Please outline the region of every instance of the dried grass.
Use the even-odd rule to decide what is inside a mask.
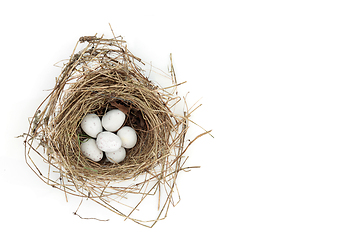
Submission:
[[[192,167],[183,167],[187,159],[184,154],[190,145],[201,136],[211,132],[206,130],[191,141],[184,141],[189,125],[191,111],[185,110],[183,115],[171,112],[172,107],[180,102],[181,98],[174,93],[178,84],[171,64],[171,72],[172,87],[162,88],[155,85],[145,76],[141,67],[142,61],[128,50],[125,41],[119,36],[110,39],[94,36],[80,38],[69,60],[64,66],[60,75],[56,80],[55,86],[48,96],[37,109],[29,128],[25,141],[26,161],[29,166],[44,182],[53,187],[64,191],[66,197],[72,195],[92,200],[119,215],[151,228],[157,221],[166,217],[170,205],[176,205],[173,195],[177,190],[176,180],[180,171],[185,171]],[[103,160],[97,163],[89,160],[80,152],[80,144],[86,137],[79,126],[84,116],[88,113],[96,113],[101,116],[108,110],[115,108],[125,111],[127,116],[125,124],[134,128],[138,135],[138,142],[135,147],[127,151],[127,158],[119,164],[113,164]],[[142,219],[134,218],[133,214],[148,197],[158,198],[157,215],[154,219]],[[130,196],[135,195],[139,196],[138,200],[128,205],[121,202]],[[49,166],[46,174],[42,167],[38,167],[39,163]],[[80,43],[88,45],[75,54]],[[125,206],[130,210],[126,213],[116,206]],[[42,158],[43,162],[34,160],[34,153]]]

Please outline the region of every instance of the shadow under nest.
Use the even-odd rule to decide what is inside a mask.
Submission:
[[[170,205],[176,205],[173,195],[177,191],[176,180],[180,171],[187,170],[193,167],[183,167],[187,159],[184,154],[190,145],[199,137],[210,132],[204,132],[191,141],[185,141],[185,135],[188,129],[189,118],[191,113],[187,110],[182,114],[173,113],[171,108],[180,102],[181,98],[169,90],[174,90],[178,86],[172,66],[171,73],[172,86],[168,88],[161,88],[155,85],[144,75],[144,71],[138,66],[144,64],[128,50],[125,41],[117,37],[106,39],[102,37],[91,36],[80,38],[69,60],[64,66],[60,75],[56,80],[55,87],[37,109],[33,117],[25,140],[26,162],[39,178],[49,185],[65,192],[65,196],[72,195],[90,199],[117,214],[147,227],[152,227],[159,220],[165,218]],[[80,123],[87,113],[95,113],[101,116],[110,109],[119,109],[126,114],[125,125],[131,126],[137,132],[138,140],[136,146],[128,151],[125,160],[118,164],[109,163],[104,159],[99,162],[94,162],[85,157],[80,151],[80,143],[88,137],[80,127]],[[145,198],[155,196],[161,189],[165,196],[158,204],[158,214],[154,219],[146,220],[131,217],[133,212],[138,209]],[[131,206],[127,206],[127,213],[114,206],[131,193],[140,196],[139,200]],[[37,167],[38,161],[33,160],[34,153],[42,158],[44,163],[49,166],[47,174]],[[82,43],[87,43],[86,47],[76,53],[77,46]],[[124,185],[119,186],[118,183],[129,183]],[[54,172],[59,174],[56,178]]]

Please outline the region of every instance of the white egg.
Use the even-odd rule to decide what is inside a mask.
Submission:
[[[122,146],[125,148],[131,148],[135,146],[137,141],[137,138],[136,131],[132,128],[128,126],[123,126],[117,133],[122,142]]]
[[[105,131],[100,133],[99,133],[96,140],[96,144],[100,150],[104,151],[105,152],[113,152],[117,150],[121,147],[122,143],[121,139],[115,134],[111,132]]]
[[[87,114],[84,118],[81,123],[81,127],[85,133],[91,137],[96,138],[97,134],[98,134],[102,131],[102,127],[100,118],[95,114]]]
[[[114,152],[105,152],[105,154],[108,160],[113,163],[118,163],[124,160],[126,156],[126,151],[122,146],[121,148]]]
[[[114,132],[118,130],[123,124],[125,120],[126,116],[123,112],[117,109],[113,109],[105,113],[105,114],[102,118],[102,125],[107,131]]]
[[[100,161],[103,157],[103,152],[98,148],[94,139],[89,138],[83,142],[82,142],[80,147],[83,154],[90,159],[96,162]]]

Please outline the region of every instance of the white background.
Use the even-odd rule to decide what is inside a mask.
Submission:
[[[360,93],[360,6],[358,1],[226,1],[38,1],[29,1],[8,1],[0,10],[0,38],[1,48],[0,69],[2,85],[1,90],[0,204],[1,238],[12,239],[28,238],[47,239],[259,239],[360,239]],[[62,193],[42,183],[25,164],[22,140],[13,137],[27,131],[28,119],[48,93],[60,71],[54,64],[69,57],[78,38],[85,35],[102,34],[110,35],[109,22],[116,34],[124,36],[132,53],[166,71],[169,64],[169,52],[173,55],[178,82],[187,81],[182,90],[190,92],[190,100],[194,102],[200,98],[203,105],[193,114],[193,120],[206,129],[213,129],[214,139],[206,135],[193,145],[189,152],[189,165],[201,165],[201,168],[181,175],[179,186],[182,199],[178,206],[170,209],[168,218],[149,229],[115,216],[108,222],[81,219],[73,215],[80,201],[71,198],[67,204]],[[102,210],[90,216],[85,207],[78,213],[84,217],[102,217]]]

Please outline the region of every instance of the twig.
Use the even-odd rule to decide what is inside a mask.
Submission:
[[[81,199],[81,201],[76,211],[72,213],[82,219],[86,220],[90,220],[105,221],[109,221],[109,219],[104,220],[96,218],[85,218],[80,216],[77,212],[78,211],[80,206],[81,206],[83,199]]]

